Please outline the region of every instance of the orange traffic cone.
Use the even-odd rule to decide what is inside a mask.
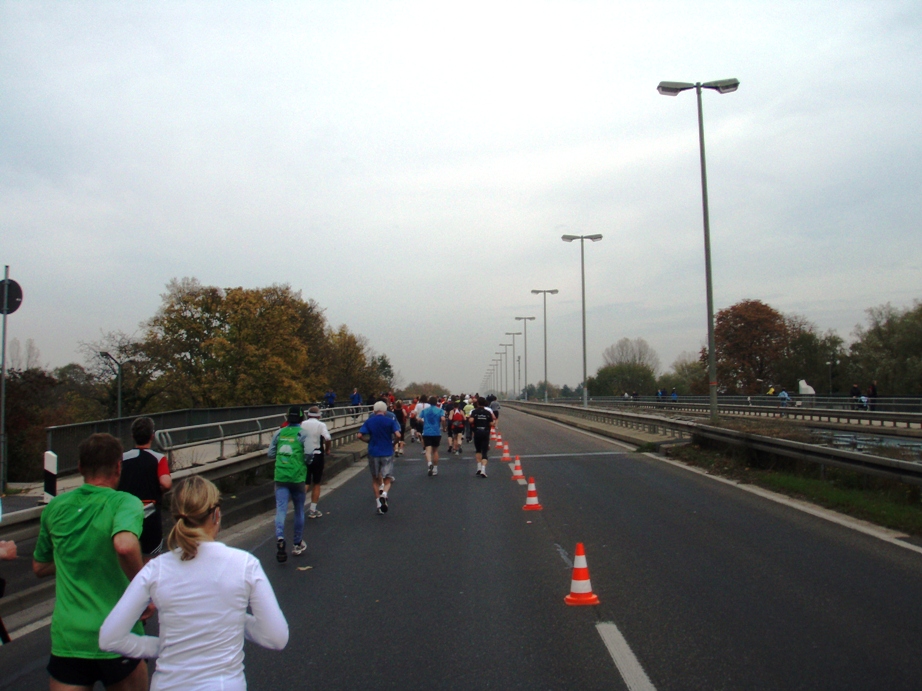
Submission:
[[[511,479],[515,481],[520,480],[525,480],[520,462],[517,456],[513,469],[513,474]]]
[[[502,448],[503,444],[502,437],[501,433],[497,433],[496,438],[496,443],[495,448],[500,449],[498,448]]]
[[[504,449],[503,454],[501,460],[503,462],[512,462],[512,457],[511,457],[508,444],[504,444]]]
[[[535,484],[533,476],[528,478],[527,496],[526,503],[523,507],[523,510],[543,510],[542,505],[538,502],[538,498]]]
[[[490,438],[491,442],[496,440],[496,432],[495,428],[491,427]]]
[[[574,558],[574,564],[571,583],[571,590],[569,595],[565,597],[565,603],[569,605],[595,605],[599,604],[599,599],[592,591],[583,543],[577,543]]]

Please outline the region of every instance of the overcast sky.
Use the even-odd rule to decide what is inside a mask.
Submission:
[[[46,365],[83,361],[77,345],[115,329],[140,335],[171,278],[195,277],[205,285],[259,287],[285,282],[320,304],[332,326],[344,323],[390,359],[405,381],[432,379],[460,392],[478,388],[499,344],[529,316],[529,381],[543,378],[542,301],[529,290],[559,288],[548,300],[548,373],[551,383],[575,385],[581,380],[579,245],[562,243],[560,235],[602,233],[603,241],[585,246],[589,371],[601,366],[603,349],[623,337],[647,339],[667,368],[682,351],[697,351],[707,340],[699,152],[694,91],[670,99],[656,93],[659,81],[741,80],[737,93],[703,93],[716,309],[754,298],[849,338],[867,308],[888,302],[904,308],[920,297],[922,251],[922,5],[916,0],[821,1],[469,2],[2,2],[0,12],[0,258],[24,289],[23,306],[9,318],[9,338],[34,339]]]

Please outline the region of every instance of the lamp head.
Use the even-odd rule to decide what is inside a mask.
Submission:
[[[579,236],[571,235],[562,235],[561,239],[566,242],[571,242],[577,239],[579,239]]]
[[[705,83],[701,85],[704,88],[715,90],[722,94],[734,92],[738,89],[740,83],[738,79],[732,78],[730,79],[718,80]]]
[[[688,89],[694,88],[696,84],[677,82],[671,82],[663,81],[658,85],[657,90],[661,95],[676,96],[681,92]]]
[[[594,242],[600,241],[603,237],[601,234],[594,234],[590,235],[584,236],[585,238]]]

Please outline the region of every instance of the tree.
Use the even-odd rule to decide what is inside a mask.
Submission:
[[[10,370],[7,374],[7,406],[6,410],[7,440],[9,456],[8,479],[13,482],[33,481],[41,477],[42,460],[46,440],[45,427],[71,422],[67,417],[66,406],[56,390],[57,381],[52,375],[42,369],[36,367],[24,370]]]
[[[704,395],[708,394],[707,367],[694,353],[682,352],[672,364],[672,371],[661,375],[657,381],[657,387],[670,392],[674,387],[679,395]]]
[[[865,391],[872,381],[878,381],[878,391],[893,395],[918,395],[922,388],[922,302],[914,300],[913,307],[904,309],[893,308],[889,303],[867,310],[867,327],[856,326],[854,333],[856,340],[849,348],[850,362],[850,372],[854,383],[858,384]]]
[[[543,401],[545,396],[545,390],[547,390],[548,399],[557,398],[561,396],[561,391],[559,387],[544,381],[539,381],[537,385],[531,384],[528,385],[528,396],[529,400],[539,400]]]
[[[744,300],[717,313],[715,320],[715,339],[718,388],[720,392],[735,394],[760,394],[760,383],[778,382],[780,375],[780,364],[785,355],[789,337],[787,324],[782,314],[759,300]],[[706,350],[702,356],[707,362]]]
[[[655,388],[656,382],[654,372],[647,364],[624,362],[619,364],[602,366],[593,377],[589,377],[588,384],[588,391],[591,396],[619,396],[625,393],[633,393],[652,394]]]
[[[402,399],[409,399],[420,395],[431,396],[439,396],[448,395],[450,392],[448,388],[440,384],[426,381],[418,382],[413,381],[407,387],[395,393]]]
[[[660,367],[659,357],[653,348],[642,338],[630,339],[625,337],[603,351],[603,359],[606,365],[619,365],[623,364],[642,365],[653,372],[654,376]]]

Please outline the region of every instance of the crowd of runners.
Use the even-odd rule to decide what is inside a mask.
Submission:
[[[94,434],[79,446],[79,466],[85,485],[54,498],[42,514],[38,541],[33,556],[33,570],[38,577],[56,576],[56,601],[51,628],[50,689],[91,689],[98,682],[114,690],[148,689],[148,673],[144,659],[159,659],[151,684],[154,689],[246,689],[242,648],[244,638],[274,650],[286,647],[289,628],[260,562],[250,554],[215,541],[221,525],[220,492],[202,476],[192,476],[173,487],[166,458],[150,449],[154,430],[151,418],[138,418],[131,427],[137,448],[124,453],[119,440],[107,434]],[[387,394],[380,396],[358,434],[368,445],[368,463],[377,514],[388,513],[395,458],[405,455],[407,443],[422,445],[429,477],[437,477],[443,436],[447,454],[462,455],[463,445],[473,443],[477,466],[475,477],[486,478],[491,435],[500,414],[496,399],[475,394],[438,397],[421,395],[405,402]],[[316,405],[305,411],[293,405],[267,452],[274,461],[277,561],[288,560],[285,525],[289,501],[294,505],[292,556],[305,554],[304,519],[324,516],[318,507],[325,457],[331,450],[331,436]],[[164,543],[159,515],[162,494],[172,489],[173,528]],[[142,624],[156,610],[159,614],[159,636],[147,635]]]

